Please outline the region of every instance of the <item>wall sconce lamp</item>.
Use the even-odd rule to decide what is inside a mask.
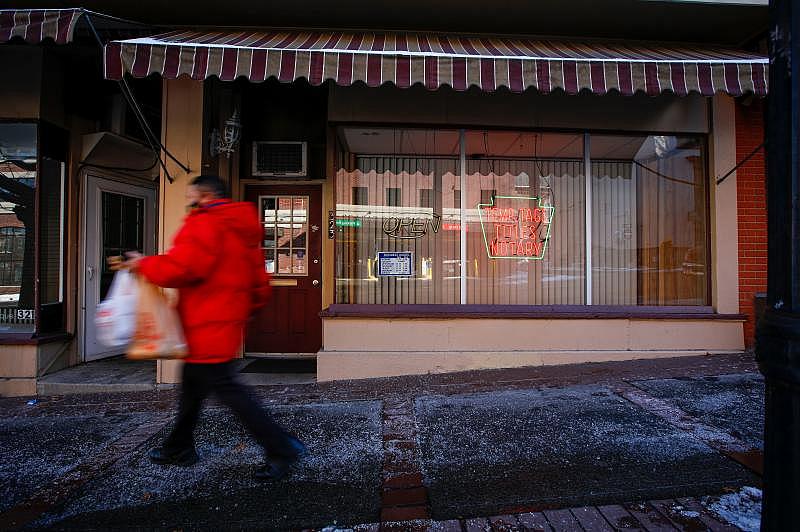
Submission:
[[[235,109],[232,115],[225,123],[223,131],[221,136],[218,128],[211,131],[209,142],[209,149],[212,157],[216,157],[223,152],[228,159],[234,153],[241,137],[241,122],[238,109]]]

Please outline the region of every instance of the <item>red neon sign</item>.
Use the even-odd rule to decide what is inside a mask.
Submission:
[[[538,260],[543,259],[549,240],[554,207],[550,205],[543,205],[539,197],[497,196],[488,204],[479,204],[478,208],[487,254],[491,258],[528,258]],[[503,208],[494,203],[498,200],[502,200]],[[530,206],[534,201],[536,206]],[[525,206],[518,205],[523,202]]]

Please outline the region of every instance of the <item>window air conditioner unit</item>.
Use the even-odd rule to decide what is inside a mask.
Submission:
[[[307,173],[307,142],[277,141],[261,141],[253,143],[252,175],[258,177],[305,177]]]

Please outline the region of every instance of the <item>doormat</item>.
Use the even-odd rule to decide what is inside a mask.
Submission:
[[[316,359],[264,359],[255,359],[239,371],[242,373],[268,373],[291,374],[316,373]]]

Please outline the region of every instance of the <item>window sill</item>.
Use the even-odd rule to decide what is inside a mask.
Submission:
[[[38,345],[62,341],[67,341],[72,339],[73,335],[69,333],[51,333],[38,336],[32,333],[0,333],[0,345]]]
[[[333,304],[319,314],[323,318],[385,318],[410,319],[421,318],[444,319],[460,318],[471,319],[647,319],[660,320],[664,319],[681,320],[728,320],[745,321],[747,316],[740,314],[718,314],[710,307],[673,306],[667,307],[645,306],[583,306],[579,305],[557,306],[485,305],[397,305]]]

